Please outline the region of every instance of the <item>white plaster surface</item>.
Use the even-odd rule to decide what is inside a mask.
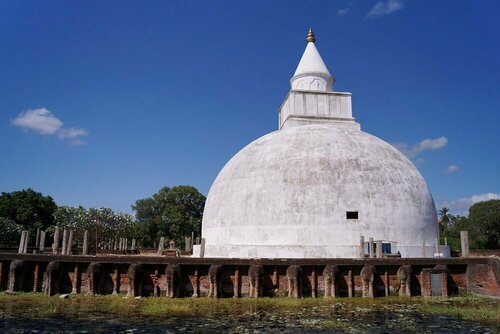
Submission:
[[[333,89],[334,78],[330,73],[322,59],[315,45],[313,42],[309,42],[298,65],[293,77],[290,81],[292,89],[315,91],[331,92]]]
[[[231,159],[218,175],[208,195],[202,225],[202,237],[206,239],[205,257],[284,257],[295,258],[358,257],[359,237],[396,242],[403,257],[421,256],[423,240],[428,245],[432,245],[438,233],[436,212],[432,197],[422,176],[409,160],[395,148],[378,138],[356,129],[326,124],[303,125],[274,132],[260,138],[245,147]],[[359,211],[359,220],[346,220],[346,211]]]
[[[279,129],[285,129],[292,126],[322,123],[335,123],[339,126],[350,127],[360,130],[359,123],[356,123],[352,115],[351,93],[329,92],[303,91],[291,90],[279,110]]]
[[[215,179],[207,198],[202,225],[202,237],[206,239],[205,257],[278,258],[358,258],[360,236],[391,242],[394,246],[393,252],[399,251],[403,257],[421,257],[425,241],[427,256],[432,256],[438,229],[436,212],[432,197],[423,178],[413,164],[395,148],[378,138],[361,131],[360,126],[352,116],[351,93],[333,92],[333,78],[326,67],[313,42],[309,42],[291,82],[292,89],[279,110],[279,130],[262,137],[245,147],[230,160]],[[358,211],[359,218],[351,221],[346,218],[346,211]]]

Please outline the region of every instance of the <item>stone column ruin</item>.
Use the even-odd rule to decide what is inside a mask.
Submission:
[[[365,244],[365,240],[364,236],[360,236],[359,253],[359,258],[363,259],[365,256],[364,246]]]
[[[54,235],[54,239],[52,247],[53,249],[53,254],[57,254],[58,253],[59,243],[60,233],[60,229],[57,225],[55,228]]]
[[[171,298],[180,297],[180,284],[182,272],[181,270],[181,266],[177,264],[168,264],[166,268],[165,274],[166,278],[166,296]]]
[[[218,298],[221,286],[222,270],[222,266],[220,265],[211,265],[209,268],[208,276],[209,280],[209,292],[208,297]]]
[[[74,235],[74,231],[75,230],[71,229],[69,231],[68,239],[66,247],[66,255],[72,255],[72,247]]]
[[[83,246],[82,255],[88,255],[88,234],[89,234],[88,230],[86,230],[84,231],[83,242]]]
[[[233,294],[233,298],[239,298],[240,296],[240,271],[239,266],[236,266],[235,269],[233,287],[234,285]]]
[[[327,265],[323,271],[324,285],[325,290],[324,295],[325,298],[330,297],[336,298],[336,275],[337,275],[339,271],[339,267],[336,265]]]
[[[199,286],[199,273],[198,266],[196,266],[195,269],[194,274],[193,293],[192,297],[195,298],[197,298],[198,297],[200,293]]]
[[[374,296],[373,283],[374,285],[374,278],[376,271],[376,270],[375,266],[371,265],[365,265],[362,269],[360,274],[362,281],[362,297],[364,298],[368,297],[373,298]]]
[[[64,229],[63,231],[63,235],[62,246],[61,253],[62,255],[66,255],[67,248],[68,234],[67,229]]]
[[[46,235],[46,231],[41,231],[40,237],[39,248],[39,252],[43,254],[45,250],[45,243]]]
[[[249,296],[250,298],[255,297],[253,298],[258,298],[262,296],[262,284],[264,272],[264,269],[262,265],[251,265],[248,271],[248,275],[250,286],[250,292]]]
[[[79,265],[75,263],[74,272],[72,276],[72,294],[77,294],[79,293],[80,285],[80,274]]]
[[[287,269],[286,273],[287,277],[288,285],[288,295],[289,297],[300,298],[302,295],[302,269],[300,265],[290,265]]]
[[[469,257],[469,248],[468,235],[468,231],[460,231],[461,245],[461,252],[462,257]]]
[[[376,256],[377,258],[381,258],[383,257],[382,242],[381,240],[377,240],[376,243]]]
[[[410,265],[402,265],[398,270],[397,274],[399,279],[400,284],[399,289],[399,296],[406,296],[410,297],[411,295],[411,284],[412,270],[412,266]]]

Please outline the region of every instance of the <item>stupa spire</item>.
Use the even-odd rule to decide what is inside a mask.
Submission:
[[[314,34],[311,28],[310,27],[306,40],[308,41],[306,42],[310,42],[314,43],[316,39],[315,38]]]
[[[318,51],[315,45],[316,38],[312,30],[310,28],[306,38],[307,42],[307,45],[302,57],[292,78],[290,81],[292,89],[304,90],[321,91],[329,92],[333,91],[334,78],[330,73]]]

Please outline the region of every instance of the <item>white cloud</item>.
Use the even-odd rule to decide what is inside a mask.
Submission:
[[[67,141],[70,145],[82,145],[86,143],[80,138],[88,136],[88,131],[80,128],[63,128],[63,122],[52,114],[47,108],[39,108],[37,109],[29,109],[20,113],[17,117],[12,120],[12,124],[20,127],[26,130],[31,130],[43,135],[56,135],[61,140]]]
[[[45,135],[51,135],[56,133],[63,125],[61,121],[51,114],[51,112],[45,108],[41,108],[37,109],[30,109],[21,113],[11,122],[15,125],[23,128],[28,130],[32,130],[40,134]]]
[[[373,8],[368,12],[367,17],[372,18],[376,18],[391,14],[404,8],[402,1],[398,0],[389,0],[385,1],[381,1],[377,2]]]
[[[456,173],[459,169],[460,168],[456,165],[453,164],[449,166],[448,167],[445,172],[448,174]]]
[[[339,17],[347,15],[350,11],[350,8],[348,7],[344,8],[342,8],[337,11],[337,16],[339,16]]]
[[[89,132],[83,129],[75,128],[70,128],[68,129],[61,129],[57,134],[60,139],[74,139],[83,136],[87,136]]]
[[[442,148],[447,145],[448,141],[446,137],[442,136],[435,139],[425,139],[418,143],[411,146],[404,143],[394,143],[393,146],[394,146],[409,158],[413,160],[420,154],[426,151],[437,150]],[[421,164],[424,160],[420,158],[415,160],[415,162],[420,161]]]
[[[471,206],[476,203],[490,200],[495,199],[500,199],[500,193],[486,193],[484,194],[474,195],[470,197],[460,198],[455,200],[447,201],[443,201],[437,204],[438,209],[445,207],[449,209],[451,214],[456,215],[468,216],[468,211]]]

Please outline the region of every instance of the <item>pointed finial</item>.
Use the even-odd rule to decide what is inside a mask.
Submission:
[[[310,27],[306,40],[308,41],[306,42],[310,42],[314,43],[316,39],[315,38],[314,34],[311,28]]]

